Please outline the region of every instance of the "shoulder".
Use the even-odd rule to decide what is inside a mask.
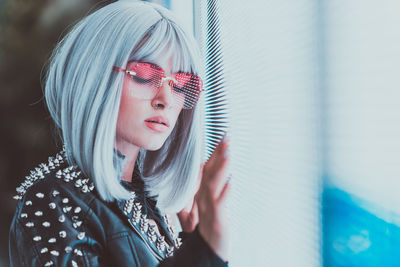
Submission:
[[[82,256],[82,250],[78,245],[86,240],[89,231],[85,222],[90,223],[92,229],[102,228],[100,224],[92,223],[92,211],[90,207],[93,200],[97,199],[97,195],[93,193],[94,186],[91,179],[85,178],[76,166],[69,166],[62,151],[53,157],[49,157],[48,161],[39,165],[25,179],[17,189],[17,194],[14,198],[18,200],[17,207],[10,230],[10,252],[15,253],[29,265],[36,259],[43,265],[57,261],[53,259],[69,255],[74,256]]]
[[[64,149],[53,157],[48,158],[47,162],[41,164],[33,170],[29,174],[16,190],[18,194],[13,197],[18,200],[17,210],[15,215],[17,218],[38,217],[45,216],[44,210],[50,210],[54,211],[58,209],[67,214],[72,209],[74,204],[79,211],[78,204],[86,206],[96,197],[92,192],[94,189],[94,185],[90,178],[85,178],[77,166],[70,166],[66,159]]]
[[[94,186],[93,182],[88,178],[85,178],[77,166],[70,166],[66,159],[64,150],[62,150],[53,157],[52,156],[48,158],[47,162],[42,163],[37,167],[30,171],[29,175],[25,177],[25,180],[16,189],[17,193],[13,198],[17,200],[22,200],[32,195],[33,194],[40,198],[43,193],[39,190],[50,191],[54,191],[50,193],[54,196],[58,196],[57,190],[51,190],[57,188],[67,190],[73,190],[76,194],[83,193],[93,192]]]

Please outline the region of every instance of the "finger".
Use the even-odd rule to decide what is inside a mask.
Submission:
[[[228,181],[223,187],[219,196],[217,199],[217,203],[219,204],[224,201],[225,201],[226,198],[228,194],[230,187],[230,182]]]
[[[228,158],[222,158],[218,165],[215,167],[214,171],[215,175],[213,175],[209,181],[211,183],[216,184],[217,188],[221,188],[220,184],[226,182],[225,179],[230,159]]]
[[[198,212],[197,203],[198,202],[194,201],[192,209],[190,213],[191,217],[195,219],[193,220],[197,220],[198,218]]]
[[[224,146],[224,144],[228,143],[228,139],[225,134],[221,140],[219,142],[212,153],[212,154],[209,159],[208,162],[213,162],[217,158],[219,153],[220,153]]]

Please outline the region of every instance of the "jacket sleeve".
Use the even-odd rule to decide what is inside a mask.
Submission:
[[[183,243],[180,248],[175,251],[174,255],[166,259],[159,264],[159,267],[172,267],[170,266],[179,267],[189,266],[198,267],[223,267],[228,266],[228,262],[224,262],[211,248],[206,242],[200,234],[197,226],[192,233],[186,233],[183,239]]]
[[[102,256],[103,247],[100,242],[92,237],[94,236],[84,224],[85,213],[90,212],[85,206],[81,207],[77,203],[67,192],[60,189],[50,189],[42,183],[41,183],[27,192],[24,197],[19,203],[11,225],[9,236],[9,248],[10,266],[102,266]]]

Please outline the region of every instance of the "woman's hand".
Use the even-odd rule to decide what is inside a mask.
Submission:
[[[228,144],[227,138],[225,138],[223,142],[220,142],[209,159],[203,167],[201,181],[199,189],[196,195],[195,195],[193,207],[197,206],[197,209],[199,221],[199,231],[201,235],[214,251],[219,256],[225,261],[228,261],[229,247],[228,249],[229,241],[228,239],[229,235],[227,217],[223,206],[229,190],[229,184],[227,181],[227,168],[229,159],[227,154]]]

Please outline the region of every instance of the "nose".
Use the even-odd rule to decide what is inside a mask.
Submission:
[[[152,100],[151,103],[153,107],[158,107],[158,108],[162,107],[164,109],[168,108],[173,106],[175,101],[171,88],[170,81],[169,79],[164,79],[163,77],[160,82],[159,89],[157,93]]]

